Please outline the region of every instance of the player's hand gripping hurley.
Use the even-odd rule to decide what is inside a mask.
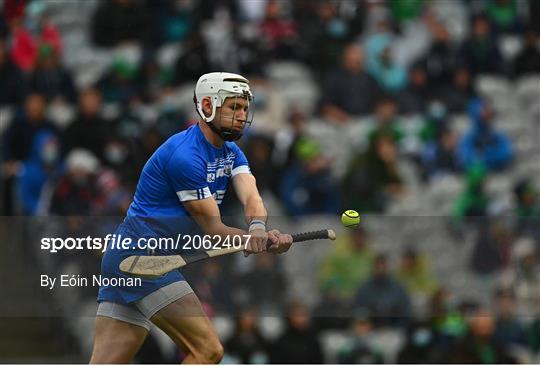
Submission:
[[[137,255],[131,256],[125,259],[120,263],[119,268],[123,273],[140,277],[149,278],[156,278],[164,275],[169,272],[183,267],[194,262],[200,261],[208,258],[220,256],[243,251],[243,247],[238,248],[232,247],[231,248],[217,249],[205,251],[200,251],[179,255],[157,256],[145,256]],[[336,236],[335,232],[329,229],[315,231],[295,234],[292,235],[293,243],[321,239],[326,239],[335,240]],[[272,244],[268,241],[268,247]]]

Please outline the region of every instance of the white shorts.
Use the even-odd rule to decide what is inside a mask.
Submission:
[[[155,291],[143,298],[131,304],[126,305],[118,303],[106,301],[100,301],[97,312],[97,316],[108,317],[143,327],[150,331],[151,323],[150,318],[155,314],[166,306],[194,291],[186,281],[179,281],[170,284]]]

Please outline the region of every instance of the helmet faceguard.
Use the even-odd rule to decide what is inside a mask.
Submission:
[[[246,99],[248,106],[248,110],[246,113],[246,119],[242,121],[244,124],[244,128],[251,125],[253,118],[253,112],[250,112],[249,105],[254,99],[249,87],[249,81],[245,78],[237,74],[218,72],[201,75],[198,81],[194,93],[194,101],[196,109],[202,120],[206,122],[210,129],[226,141],[235,141],[242,137],[243,133],[243,129],[239,131],[233,130],[233,124],[235,120],[236,110],[236,105],[238,98]],[[235,112],[230,116],[222,116],[223,109],[220,112],[220,119],[223,123],[223,119],[230,119],[230,128],[222,127],[216,127],[213,122],[216,116],[216,109],[223,106],[227,98],[236,98],[232,109]],[[202,100],[206,97],[210,98],[212,106],[212,112],[209,117],[204,114],[202,106]]]

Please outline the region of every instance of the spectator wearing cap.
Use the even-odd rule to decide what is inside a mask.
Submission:
[[[71,215],[84,216],[90,215],[97,195],[95,180],[95,176],[99,167],[99,160],[90,152],[83,149],[74,149],[66,156],[66,162],[65,175],[59,179],[53,191],[52,197],[49,210],[50,214],[55,215],[67,216]]]
[[[350,44],[344,50],[342,56],[342,63],[341,67],[330,71],[325,78],[322,89],[323,93],[321,103],[321,112],[324,117],[333,122],[344,123],[348,122],[355,116],[366,115],[372,112],[378,93],[378,86],[374,79],[365,71],[364,64],[364,54],[361,48],[355,44]]]
[[[376,257],[371,276],[358,289],[355,296],[353,305],[355,309],[365,311],[371,315],[375,326],[405,326],[409,321],[412,315],[412,307],[410,297],[406,290],[390,273],[387,257],[381,254]]]
[[[311,138],[301,138],[296,143],[294,149],[297,162],[289,167],[282,177],[280,185],[280,196],[288,214],[295,216],[322,213],[331,213],[336,214],[339,210],[339,200],[338,192],[330,172],[331,161],[321,154],[319,144]]]
[[[507,135],[493,127],[494,122],[493,118],[494,114],[493,109],[489,104],[482,99],[478,98],[470,102],[468,110],[472,125],[471,129],[464,136],[460,142],[458,149],[458,154],[462,165],[466,169],[479,164],[485,166],[489,171],[497,170],[501,170],[509,166],[513,158],[513,152],[511,142]]]
[[[102,94],[105,101],[109,103],[119,103],[125,105],[129,104],[132,98],[136,97],[139,90],[137,83],[137,76],[139,72],[138,66],[126,58],[118,57],[113,62],[109,70],[101,77],[96,86]]]

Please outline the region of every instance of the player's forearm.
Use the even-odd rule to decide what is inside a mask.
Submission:
[[[266,223],[267,219],[267,212],[262,199],[259,195],[254,195],[249,197],[246,201],[244,206],[245,220],[248,225],[254,220],[260,220]]]
[[[247,234],[247,231],[225,225],[222,221],[218,206],[212,197],[210,199],[186,201],[184,205],[192,217],[196,222],[205,235],[218,236],[223,239],[228,236],[241,236]]]
[[[232,227],[226,225],[221,222],[216,222],[206,225],[200,225],[206,235],[209,235],[213,243],[236,242],[237,238],[241,238],[242,245],[246,244],[249,239],[248,232],[244,230],[238,228]]]
[[[205,234],[213,236],[219,236],[223,238],[227,236],[243,235],[248,233],[246,232],[248,231],[237,228],[228,226],[223,223],[220,218],[213,218],[207,219],[200,220],[199,224],[205,233]]]

